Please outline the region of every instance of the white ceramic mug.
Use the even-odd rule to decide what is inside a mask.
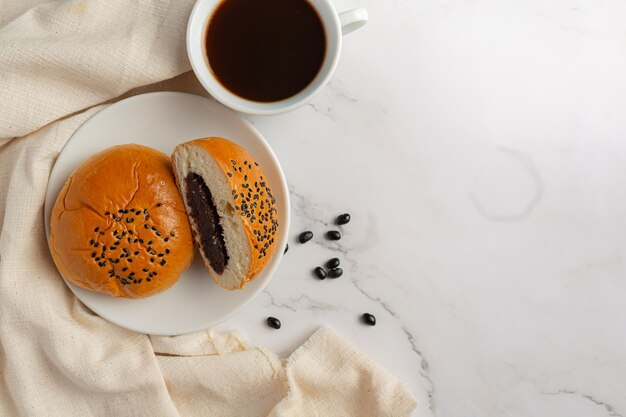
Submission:
[[[368,21],[368,15],[366,9],[358,8],[338,14],[330,0],[308,0],[316,10],[322,21],[326,35],[326,51],[323,63],[318,73],[311,83],[300,92],[286,99],[274,102],[258,102],[245,99],[229,91],[218,81],[210,69],[205,47],[205,33],[210,20],[215,10],[222,0],[198,0],[193,9],[188,23],[186,44],[190,62],[197,77],[207,91],[217,100],[226,106],[244,113],[265,115],[274,114],[291,110],[304,104],[316,95],[327,84],[335,69],[339,59],[342,43],[342,36],[363,26]]]

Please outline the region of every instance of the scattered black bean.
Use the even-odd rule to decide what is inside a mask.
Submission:
[[[305,231],[300,234],[298,238],[299,242],[303,244],[307,242],[313,238],[313,233],[310,231]]]
[[[376,324],[376,320],[375,316],[369,313],[365,313],[362,315],[362,319],[364,323],[370,326],[375,326]]]
[[[344,225],[350,222],[351,218],[350,214],[346,213],[339,215],[336,220],[336,223],[339,225]]]
[[[315,275],[321,280],[323,280],[327,277],[327,273],[326,272],[323,268],[319,267],[316,267],[314,270]]]
[[[268,317],[267,320],[267,324],[271,327],[275,329],[279,329],[281,328],[281,324],[280,320],[274,317]]]
[[[333,279],[339,278],[343,274],[343,270],[340,268],[335,268],[331,270],[330,270],[328,274],[329,277]]]
[[[333,258],[328,261],[327,260],[326,267],[329,269],[333,269],[337,268],[340,264],[340,260],[337,258]]]
[[[337,240],[341,239],[341,235],[339,231],[333,230],[331,230],[327,232],[326,235],[329,240]]]

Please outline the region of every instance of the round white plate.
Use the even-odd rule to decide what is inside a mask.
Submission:
[[[239,311],[259,294],[268,283],[280,262],[287,239],[290,218],[288,189],[284,175],[277,159],[267,142],[249,123],[220,105],[200,96],[174,92],[157,92],[132,97],[116,103],[96,114],[78,129],[67,143],[56,161],[49,180],[44,209],[46,233],[49,237],[49,217],[58,193],[73,170],[95,153],[118,144],[135,143],[146,145],[160,150],[169,155],[178,143],[202,137],[217,136],[229,138],[246,148],[260,163],[273,189],[280,222],[277,236],[277,248],[270,262],[261,274],[241,290],[227,291],[213,283],[197,254],[192,265],[169,290],[152,297],[138,300],[120,299],[82,289],[66,281],[73,293],[90,309],[105,319],[120,326],[137,332],[159,335],[176,335],[202,330],[225,320]]]

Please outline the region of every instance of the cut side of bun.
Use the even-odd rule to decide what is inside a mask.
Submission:
[[[275,238],[278,222],[274,198],[261,169],[249,153],[237,144],[223,138],[206,138],[185,143],[176,147],[172,156],[175,176],[189,219],[196,246],[211,277],[218,285],[229,290],[240,289],[263,269],[271,258],[275,245]]]

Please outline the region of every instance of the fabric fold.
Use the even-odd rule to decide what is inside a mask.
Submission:
[[[186,55],[185,40],[186,25],[194,0],[170,1],[149,0],[137,2],[118,0],[82,0],[78,1],[52,1],[35,6],[0,28],[0,141],[25,135],[57,119],[116,97],[133,88],[171,78],[189,70],[190,66]]]

